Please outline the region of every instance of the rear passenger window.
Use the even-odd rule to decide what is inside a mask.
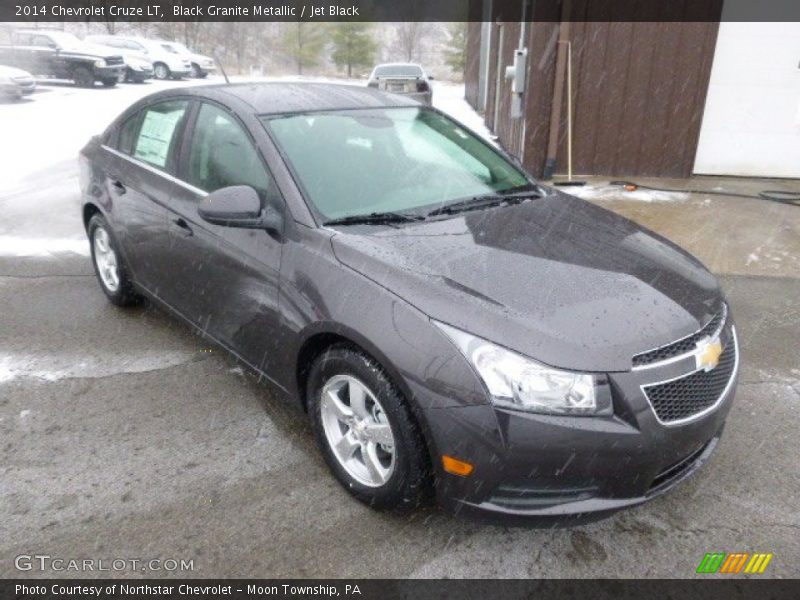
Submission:
[[[203,104],[199,112],[193,136],[189,159],[188,180],[191,184],[209,193],[221,188],[236,185],[247,185],[253,187],[262,198],[266,198],[270,182],[270,178],[258,154],[249,137],[235,119],[218,107],[208,104]]]
[[[132,153],[140,115],[140,113],[136,113],[125,121],[120,128],[119,136],[117,146],[119,151],[129,155]]]
[[[180,130],[179,126],[186,112],[188,101],[179,100],[164,102],[146,109],[144,111],[133,153],[133,157],[160,168],[165,168],[177,142],[177,135]]]

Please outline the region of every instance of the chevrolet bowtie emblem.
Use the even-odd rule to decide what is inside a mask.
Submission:
[[[714,339],[706,339],[697,343],[696,362],[697,370],[702,369],[705,371],[710,371],[718,365],[720,356],[723,349],[719,338]]]

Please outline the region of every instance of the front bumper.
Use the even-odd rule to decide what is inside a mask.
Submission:
[[[96,80],[101,80],[115,78],[120,79],[122,78],[127,67],[124,65],[107,66],[103,67],[94,67],[94,76]]]
[[[152,78],[154,76],[154,72],[152,68],[137,68],[128,66],[130,73],[131,77],[137,80],[143,80]]]
[[[181,66],[176,68],[170,68],[170,75],[173,77],[188,77],[191,73],[191,67]]]
[[[20,98],[24,95],[32,94],[36,88],[36,82],[32,79],[26,79],[18,82],[16,81],[12,83],[4,83],[0,84],[0,95],[5,97]]]
[[[0,84],[0,96],[7,98],[21,98],[23,94],[22,89],[15,85],[7,84]]]
[[[735,394],[737,374],[735,369],[726,388],[713,408],[693,419],[674,425],[661,423],[642,389],[644,383],[665,380],[687,370],[686,363],[677,362],[649,371],[634,371],[609,375],[614,405],[614,415],[607,417],[574,417],[537,414],[499,408],[489,404],[484,405],[424,409],[423,415],[434,460],[437,496],[441,504],[455,511],[520,519],[535,517],[570,517],[611,512],[648,501],[668,491],[693,474],[708,460],[717,445]],[[474,471],[467,477],[452,475],[442,469],[439,458],[445,454],[474,465]]]

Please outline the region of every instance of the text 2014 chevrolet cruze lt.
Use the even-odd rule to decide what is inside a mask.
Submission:
[[[270,381],[277,393],[296,400],[309,414],[321,450],[334,475],[356,497],[377,507],[413,506],[434,489],[442,505],[510,515],[560,515],[612,510],[642,502],[666,491],[696,470],[714,450],[733,399],[738,364],[737,333],[717,281],[698,261],[663,238],[597,206],[537,184],[513,160],[443,114],[407,99],[364,88],[310,84],[239,84],[159,92],[133,105],[82,151],[83,215],[101,288],[112,302],[124,306],[143,294],[174,312]]]

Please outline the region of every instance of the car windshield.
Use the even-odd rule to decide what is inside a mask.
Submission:
[[[61,48],[75,48],[81,46],[82,43],[80,39],[73,34],[66,32],[59,32],[47,31],[46,35]]]
[[[421,67],[414,65],[386,65],[376,67],[373,76],[385,78],[394,77],[421,77],[423,74]]]
[[[521,189],[530,185],[526,176],[489,145],[444,115],[426,108],[398,108],[366,109],[282,116],[262,117],[263,121],[276,140],[310,201],[325,220],[374,213],[405,211],[421,213],[467,198]]]
[[[162,44],[162,48],[173,54],[178,54],[178,50],[171,44],[170,44],[164,43],[166,44]]]

